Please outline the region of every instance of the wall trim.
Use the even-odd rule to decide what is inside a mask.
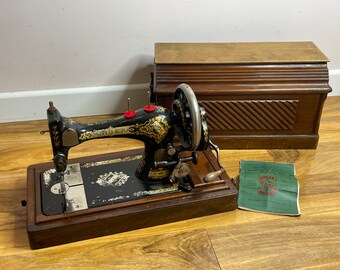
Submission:
[[[0,122],[11,122],[33,120],[46,119],[46,111],[49,101],[53,101],[56,107],[60,110],[63,115],[72,117],[76,116],[108,114],[117,113],[121,113],[125,111],[127,107],[127,98],[131,97],[131,108],[138,109],[145,105],[147,101],[147,92],[149,88],[149,84],[143,84],[118,85],[106,86],[74,88],[44,90],[28,91],[8,92],[0,93]],[[330,94],[330,96],[340,95],[340,69],[329,70],[330,85],[333,90]]]
[[[334,69],[329,71],[329,83],[332,88],[332,93],[331,91],[330,96],[339,96],[340,94],[340,69]]]
[[[340,75],[340,69],[336,69],[334,70],[329,70],[329,75],[332,76],[336,75]]]
[[[140,108],[147,103],[147,92],[149,88],[149,84],[133,84],[129,85],[119,85],[75,88],[44,90],[10,92],[0,93],[0,122],[9,122],[33,120],[46,119],[46,111],[49,101],[53,101],[55,106],[60,110],[63,115],[72,117],[73,116],[96,115],[118,113],[124,112],[127,108],[127,98],[130,97],[131,101],[131,108],[136,109]]]

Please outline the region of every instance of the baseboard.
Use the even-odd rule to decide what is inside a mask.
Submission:
[[[330,96],[339,96],[340,94],[340,69],[336,69],[334,70],[330,70],[329,73],[329,83],[332,88],[332,93],[331,91]]]
[[[122,85],[76,88],[30,91],[0,93],[0,122],[10,122],[32,120],[46,119],[46,111],[49,101],[53,101],[55,106],[60,110],[63,115],[68,116],[100,115],[102,114],[123,113],[127,108],[127,98],[130,97],[131,101],[131,108],[136,109],[140,108],[147,103],[147,92],[149,88],[149,84],[134,84],[132,85]]]
[[[55,105],[59,108],[65,116],[73,116],[96,115],[118,113],[125,111],[127,107],[127,98],[131,97],[131,105],[133,109],[141,108],[147,101],[147,91],[150,84],[144,84],[119,85],[107,86],[74,88],[46,90],[11,92],[0,93],[0,122],[10,122],[32,120],[46,119],[46,110],[49,101],[53,101]],[[340,95],[340,69],[329,70],[330,84],[333,90],[330,94],[332,96]]]

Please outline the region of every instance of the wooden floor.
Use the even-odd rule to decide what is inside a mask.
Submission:
[[[340,269],[340,103],[340,97],[329,97],[326,102],[322,117],[320,129],[320,140],[317,150],[222,150],[222,162],[231,177],[238,176],[239,160],[252,160],[286,162],[293,162],[296,166],[297,175],[300,185],[300,197],[301,217],[287,217],[236,210],[230,212],[108,236],[45,249],[32,251],[29,246],[26,231],[26,210],[19,202],[26,198],[26,169],[28,165],[49,161],[51,157],[51,149],[48,135],[40,135],[38,131],[46,129],[46,121],[37,121],[0,124],[0,265],[4,269],[192,269]],[[122,139],[110,139],[83,144],[71,152],[71,157],[76,157],[143,147],[140,142]],[[106,118],[97,116],[96,120]]]

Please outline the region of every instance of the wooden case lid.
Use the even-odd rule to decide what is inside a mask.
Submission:
[[[313,42],[255,42],[251,43],[155,43],[155,64],[216,64],[263,63],[305,63],[328,62],[329,60]]]

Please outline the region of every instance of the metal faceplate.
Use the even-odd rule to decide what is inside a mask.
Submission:
[[[160,182],[152,183],[147,183],[137,178],[133,169],[137,167],[143,156],[139,155],[137,156],[130,156],[122,158],[86,163],[80,163],[68,165],[65,173],[64,180],[67,186],[67,192],[63,194],[58,193],[58,184],[55,170],[51,169],[42,173],[41,178],[42,204],[42,212],[46,215],[51,215],[60,214],[64,212],[71,212],[112,204],[131,200],[135,200],[151,196],[168,193],[179,192],[178,187],[178,183],[173,184],[169,182],[165,183]]]
[[[48,186],[50,191],[50,192],[58,198],[64,199],[66,202],[66,212],[71,212],[86,209],[88,209],[88,206],[85,193],[81,171],[80,164],[76,163],[77,164],[72,164],[68,165],[64,176],[64,180],[67,187],[64,195],[60,194],[60,183],[55,182],[56,169],[51,169],[46,171],[42,173],[42,191],[45,187],[48,193]]]

